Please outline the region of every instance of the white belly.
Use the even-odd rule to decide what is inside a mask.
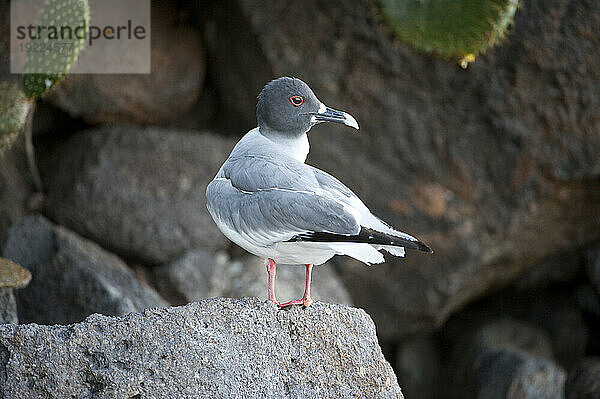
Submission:
[[[258,246],[248,240],[240,234],[224,225],[219,226],[224,234],[232,241],[247,251],[258,257],[265,259],[269,258],[274,260],[278,264],[308,264],[319,265],[324,263],[336,254],[336,251],[320,243],[304,243],[290,242],[278,243],[268,247]]]

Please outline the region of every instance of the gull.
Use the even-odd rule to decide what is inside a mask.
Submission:
[[[336,255],[347,255],[368,265],[385,262],[381,250],[395,256],[404,257],[406,248],[432,253],[430,248],[416,238],[393,228],[372,213],[356,194],[330,174],[305,163],[309,150],[308,132],[314,125],[324,122],[340,123],[359,130],[358,122],[350,114],[327,107],[315,95],[307,84],[297,78],[283,77],[269,82],[259,94],[256,110],[258,126],[244,135],[234,148],[206,190],[207,207],[216,224],[225,236],[248,252],[265,259],[268,277],[268,300],[281,307],[293,305],[309,306],[312,301],[310,294],[312,265],[320,265]],[[306,268],[305,292],[302,298],[281,304],[276,300],[275,289],[276,264],[304,264]]]

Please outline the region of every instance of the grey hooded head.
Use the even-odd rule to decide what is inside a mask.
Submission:
[[[347,113],[334,110],[325,106],[315,95],[308,85],[298,78],[282,77],[270,82],[263,88],[258,97],[257,108],[256,112],[258,125],[262,133],[295,136],[306,133],[315,124],[326,121],[339,122],[358,129],[358,125],[355,119]]]

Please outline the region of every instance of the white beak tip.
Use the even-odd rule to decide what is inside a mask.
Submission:
[[[358,130],[359,130],[359,125],[355,118],[351,115],[345,112],[344,113],[344,124],[347,126],[352,127]]]

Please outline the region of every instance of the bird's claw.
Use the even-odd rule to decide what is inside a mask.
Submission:
[[[295,305],[301,305],[305,307],[307,307],[311,305],[312,301],[310,297],[309,298],[305,298],[294,300],[281,304],[277,304],[277,305],[280,309]]]

